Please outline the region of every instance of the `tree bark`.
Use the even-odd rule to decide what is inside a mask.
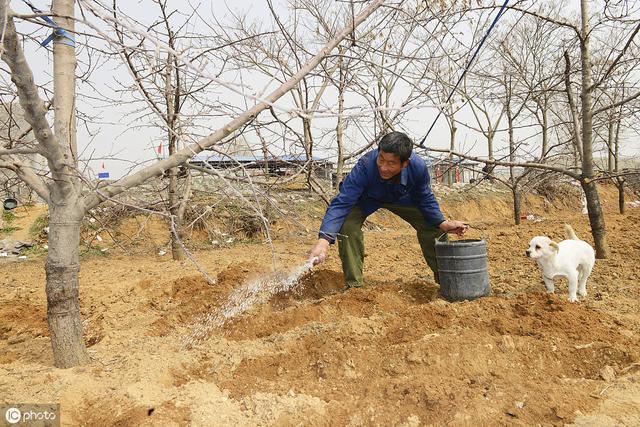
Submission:
[[[311,181],[314,168],[313,155],[313,141],[311,129],[311,121],[307,118],[303,118],[304,146],[305,151],[308,162],[307,163],[308,167],[307,174],[307,182],[310,193],[313,189]]]
[[[577,167],[583,160],[582,156],[583,154],[584,134],[581,136],[579,117],[576,105],[574,101],[570,78],[571,70],[571,63],[568,51],[564,51],[565,67],[564,73],[565,89],[569,105],[569,109],[573,124],[572,140],[574,155],[574,165]],[[584,109],[584,94],[587,89],[583,89],[581,96],[583,103],[582,105]],[[581,43],[581,54],[584,54],[584,43]],[[584,74],[585,70],[583,70],[583,82],[584,80]]]
[[[334,183],[334,191],[338,192],[340,181],[341,183],[344,164],[344,119],[342,115],[344,111],[344,92],[346,84],[345,81],[345,74],[342,55],[342,49],[339,50],[340,55],[338,59],[339,76],[338,89],[338,115],[336,129],[337,154],[336,171],[336,179]]]
[[[625,181],[624,179],[620,179],[617,183],[618,195],[618,199],[619,213],[621,214],[625,214]]]
[[[450,148],[451,152],[455,151],[455,141],[457,129],[453,113],[451,115],[450,124],[449,129],[450,127]],[[455,177],[455,171],[452,167],[453,163],[453,154],[450,153],[448,157],[449,157],[448,183],[449,188],[450,186],[451,188]]]
[[[165,80],[164,84],[167,125],[168,148],[169,156],[175,154],[177,150],[177,134],[179,130],[178,119],[178,109],[180,106],[180,91],[179,70],[174,66],[174,55],[169,52],[166,62]],[[179,198],[177,193],[178,187],[178,175],[179,169],[177,166],[169,169],[168,200],[170,219],[176,226],[170,225],[169,230],[171,245],[172,258],[179,261],[185,258],[182,246],[180,243],[182,222],[179,213]],[[173,48],[173,39],[171,33],[169,43]],[[172,81],[175,72],[176,83],[175,88]]]
[[[620,147],[620,130],[621,124],[622,106],[617,117],[616,124],[616,128],[614,140],[614,168],[613,172],[616,174],[619,173]],[[618,205],[620,214],[625,214],[625,193],[624,189],[626,181],[624,177],[618,177],[615,181],[618,192]],[[623,91],[622,97],[624,97],[624,86]]]
[[[169,170],[169,179],[168,196],[169,212],[171,219],[169,220],[174,221],[176,233],[173,232],[171,226],[169,231],[170,235],[172,256],[173,260],[183,260],[185,257],[182,247],[179,241],[182,237],[181,228],[182,222],[180,217],[178,214],[180,204],[178,194],[177,196],[178,182],[178,167],[174,167]]]
[[[515,225],[520,225],[521,221],[521,195],[520,190],[517,184],[512,187],[513,203],[514,219]]]
[[[606,233],[605,222],[598,191],[594,177],[592,127],[592,120],[591,73],[591,66],[589,48],[589,14],[587,0],[581,0],[581,11],[582,21],[581,36],[582,40],[580,44],[581,50],[582,80],[581,100],[582,108],[582,177],[581,184],[585,193],[590,222],[596,251],[596,257],[600,259],[608,258],[609,252]]]
[[[613,173],[615,167],[614,160],[614,147],[615,127],[614,114],[610,112],[608,115],[609,117],[608,124],[607,122],[608,128],[607,153],[607,170],[609,173]]]
[[[545,104],[545,108],[542,109],[542,144],[540,162],[544,162],[546,157],[548,153],[548,145],[549,147],[548,138],[548,114],[547,109]]]
[[[507,117],[508,129],[509,155],[509,159],[512,164],[516,161],[516,148],[514,136],[514,118],[511,109],[511,103],[512,91],[511,78],[507,81],[504,82],[505,86],[506,99],[505,108]],[[514,216],[515,224],[520,225],[520,216],[521,206],[518,184],[516,179],[514,166],[510,166],[509,169],[510,174],[509,183],[512,190],[513,198]]]
[[[67,368],[86,363],[89,359],[83,339],[83,330],[79,305],[79,289],[78,274],[80,269],[79,258],[79,246],[80,226],[83,212],[69,204],[54,202],[49,203],[49,244],[47,260],[45,264],[47,305],[47,316],[55,366],[59,368]]]
[[[75,112],[75,48],[60,41],[66,41],[58,36],[54,41],[54,102],[55,110],[54,127],[56,138],[63,156],[63,170],[54,170],[53,175],[55,180],[52,185],[49,205],[50,223],[48,256],[45,265],[46,277],[47,315],[55,366],[63,369],[89,362],[83,338],[82,323],[80,315],[78,289],[80,224],[85,211],[79,206],[78,199],[81,185],[75,171],[77,167],[77,160]],[[54,0],[53,5],[53,12],[58,15],[57,23],[72,34],[74,26],[73,19],[61,17],[74,15],[74,0]]]

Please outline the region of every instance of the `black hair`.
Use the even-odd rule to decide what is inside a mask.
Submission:
[[[391,132],[382,137],[378,145],[379,149],[384,152],[394,154],[399,157],[401,162],[407,161],[411,155],[413,144],[412,140],[405,134],[401,132]]]

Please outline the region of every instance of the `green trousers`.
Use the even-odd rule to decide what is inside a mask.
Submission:
[[[339,253],[342,264],[345,282],[348,287],[358,287],[363,285],[364,239],[362,226],[366,218],[360,208],[356,205],[349,212],[340,230],[338,238]],[[383,204],[382,207],[397,215],[410,224],[416,230],[417,238],[423,253],[424,258],[434,274],[435,281],[439,284],[435,252],[435,239],[443,233],[438,227],[427,224],[422,213],[417,207],[392,204]],[[446,234],[442,240],[446,240]]]

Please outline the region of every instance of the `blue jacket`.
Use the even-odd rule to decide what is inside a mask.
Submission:
[[[328,240],[333,243],[343,224],[350,210],[357,204],[366,216],[370,215],[386,203],[404,205],[413,205],[419,208],[428,224],[436,226],[445,220],[438,203],[430,187],[430,179],[425,161],[413,152],[410,157],[408,166],[402,169],[398,182],[390,180],[383,180],[380,175],[376,163],[378,152],[377,148],[362,156],[352,170],[345,178],[339,188],[339,193],[331,202],[327,209],[320,228],[319,236]]]

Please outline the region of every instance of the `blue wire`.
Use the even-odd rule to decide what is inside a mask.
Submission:
[[[505,0],[501,8],[491,24],[483,38],[479,44],[473,55],[464,69],[463,72],[456,83],[453,89],[447,98],[445,104],[449,103],[450,100],[457,89],[457,88],[471,66],[478,53],[494,27],[498,21],[504,13],[509,0]],[[425,141],[428,136],[442,113],[442,108],[440,108],[438,114],[428,130],[426,134],[422,139],[419,144],[420,147],[423,147]]]

